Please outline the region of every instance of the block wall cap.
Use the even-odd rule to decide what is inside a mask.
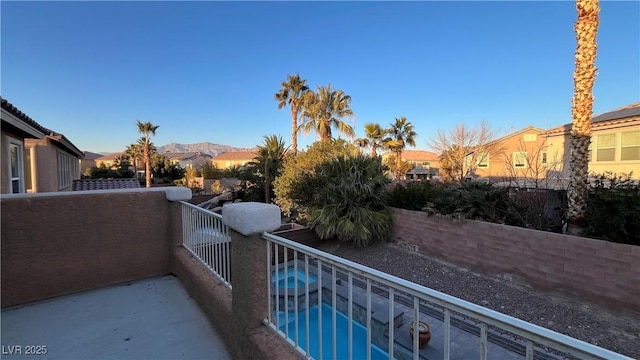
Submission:
[[[189,201],[192,197],[192,192],[189,188],[185,187],[166,187],[165,190],[165,194],[168,201]]]
[[[239,203],[225,204],[222,209],[222,220],[225,225],[245,236],[262,233],[266,231],[273,231],[278,229],[281,224],[281,212],[278,206],[269,204],[254,202],[241,202]]]

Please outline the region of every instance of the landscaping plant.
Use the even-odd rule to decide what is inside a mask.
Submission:
[[[306,173],[298,180],[293,182],[293,193],[302,195],[309,189],[316,189],[305,196],[300,196],[297,200],[308,209],[309,224],[316,232],[321,239],[327,239],[336,238],[341,241],[352,242],[359,246],[366,246],[374,241],[387,240],[390,235],[392,227],[392,219],[390,210],[386,207],[386,191],[385,187],[390,181],[384,174],[384,168],[379,157],[374,158],[360,155],[354,156],[341,156],[336,159],[325,162],[317,166],[314,173]]]

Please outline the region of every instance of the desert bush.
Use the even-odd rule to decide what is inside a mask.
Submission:
[[[397,185],[390,194],[389,206],[412,210],[421,210],[433,214],[451,215],[456,217],[504,223],[508,221],[509,206],[511,202],[507,190],[493,187],[489,184],[469,181],[462,184],[425,181],[407,183],[406,185]]]
[[[392,225],[391,213],[386,205],[386,192],[385,185],[390,181],[384,174],[384,168],[379,157],[375,158],[361,155],[341,157],[321,163],[316,167],[313,173],[309,172],[304,174],[292,183],[291,192],[298,203],[308,210],[309,226],[314,229],[321,239],[327,239],[336,238],[341,241],[352,242],[359,246],[366,246],[374,241],[387,240],[390,236]]]
[[[632,174],[617,175],[610,172],[597,175],[595,182],[590,187],[587,202],[588,207],[587,214],[587,236],[602,238],[611,241],[636,245],[640,245],[640,183],[631,179]]]
[[[297,214],[304,219],[306,208],[300,204],[308,201],[307,197],[312,195],[317,190],[317,185],[311,182],[305,183],[306,188],[299,186],[293,189],[293,183],[304,176],[314,174],[317,166],[324,162],[332,160],[342,156],[356,155],[360,151],[340,138],[329,142],[315,142],[305,150],[285,160],[281,174],[275,180],[273,184],[273,188],[275,196],[274,203],[278,205],[285,215]]]

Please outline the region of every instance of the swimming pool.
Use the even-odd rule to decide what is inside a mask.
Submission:
[[[323,358],[332,358],[332,307],[326,304],[322,304],[322,346]],[[336,314],[336,323],[337,359],[348,359],[348,317],[338,311]],[[366,359],[366,328],[360,324],[354,321],[353,324],[353,359]],[[310,355],[316,359],[319,357],[318,334],[318,307],[317,305],[310,308],[309,317],[310,326],[309,330],[310,334]],[[306,348],[305,325],[306,318],[305,311],[298,313],[298,336],[299,346],[304,349]],[[378,346],[371,344],[371,359],[382,360],[388,359],[388,354]],[[295,342],[295,322],[294,315],[290,313],[288,327],[290,338]],[[281,322],[280,330],[285,332],[284,316],[280,315]]]
[[[273,280],[272,282],[275,286],[277,280],[277,288],[284,288],[285,284],[288,289],[292,289],[295,287],[305,287],[305,278],[306,278],[304,269],[298,268],[296,273],[296,271],[292,265],[284,271],[283,269],[279,270],[278,274],[278,278]],[[317,281],[317,277],[313,274],[309,272],[309,283],[313,283]],[[294,274],[297,274],[297,284],[295,277],[294,279]],[[273,273],[274,277],[275,277],[275,272]]]

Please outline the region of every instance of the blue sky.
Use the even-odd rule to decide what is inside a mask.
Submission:
[[[418,132],[417,149],[428,149],[428,141],[439,129],[446,130],[460,122],[474,124],[486,119],[500,134],[532,125],[547,129],[570,122],[575,48],[575,5],[572,1],[544,2],[180,2],[25,2],[1,1],[1,95],[44,126],[66,135],[79,149],[97,152],[120,151],[138,139],[136,120],[150,121],[160,126],[152,141],[158,146],[174,142],[181,143],[209,142],[247,148],[261,143],[264,135],[279,134],[290,144],[290,111],[277,109],[273,96],[288,74],[299,73],[314,88],[328,83],[352,96],[353,123],[357,136],[362,136],[364,123],[377,122],[386,127],[395,117],[406,116]],[[640,100],[640,2],[603,1],[601,5],[594,112],[599,114]],[[315,141],[315,135],[298,136],[301,149]]]

